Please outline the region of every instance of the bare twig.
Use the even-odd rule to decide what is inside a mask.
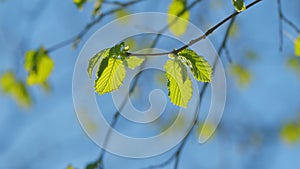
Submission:
[[[71,38],[54,45],[51,47],[50,47],[47,49],[48,53],[49,53],[64,47],[73,43],[77,43],[90,29],[98,23],[104,18],[116,12],[117,11],[124,9],[124,8],[135,4],[146,0],[133,0],[126,3],[122,3],[122,5],[121,6],[108,11],[101,14],[95,19],[86,25],[84,29],[76,35],[75,36]]]
[[[204,34],[197,38],[192,40],[187,44],[179,48],[179,49],[167,52],[155,53],[144,54],[136,53],[127,53],[128,55],[141,56],[161,56],[171,54],[176,54],[181,51],[204,39],[211,34],[217,29],[228,21],[243,12],[235,12],[233,13],[221,21],[211,28],[207,30]],[[253,6],[263,0],[256,0],[245,7],[248,9],[251,8]]]
[[[286,17],[283,13],[281,0],[277,0],[278,11],[279,19],[279,50],[282,51],[283,47],[283,22],[284,22],[297,32],[299,35],[300,31],[300,27],[299,29],[296,24]]]

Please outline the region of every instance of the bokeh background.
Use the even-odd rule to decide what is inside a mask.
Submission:
[[[279,17],[276,0],[265,0],[237,17],[231,33],[227,43],[228,52],[234,63],[240,65],[242,70],[236,71],[226,58],[222,56],[222,60],[226,70],[227,80],[227,100],[223,118],[214,136],[206,144],[198,144],[197,139],[197,127],[182,152],[179,168],[227,168],[238,169],[243,168],[298,169],[300,165],[299,159],[300,153],[300,100],[299,96],[300,82],[300,60],[294,55],[294,39],[299,35],[286,23],[283,28],[284,36],[283,51],[279,51]],[[74,111],[72,96],[72,76],[76,59],[85,41],[97,30],[107,23],[115,19],[119,15],[110,15],[105,18],[85,35],[76,49],[69,45],[54,51],[49,54],[54,61],[55,66],[48,81],[50,86],[48,90],[42,87],[27,87],[32,100],[32,105],[27,108],[22,107],[16,100],[2,92],[0,96],[0,168],[7,169],[65,168],[69,165],[79,168],[84,168],[89,163],[96,160],[102,150],[90,140],[80,126]],[[41,46],[50,47],[77,34],[90,22],[93,3],[88,1],[80,11],[71,0],[62,1],[58,0],[45,1],[41,0],[0,0],[0,76],[8,71],[13,71],[18,79],[25,81],[26,75],[24,68],[24,54],[31,49],[36,49]],[[202,30],[207,29],[235,10],[229,0],[204,0],[190,10],[190,21]],[[110,169],[127,168],[140,168],[161,162],[169,157],[177,148],[159,156],[147,159],[132,159],[119,157],[108,153],[105,158],[105,166]],[[151,71],[145,73],[138,85],[140,92],[134,96],[134,104],[142,109],[147,108],[148,104],[141,100],[148,97],[149,89],[157,87],[163,88],[164,80],[160,72]],[[145,0],[125,9],[127,14],[141,12],[166,12],[171,1]],[[299,0],[282,1],[283,13],[300,28]],[[224,25],[209,37],[216,49],[220,46],[227,26]],[[209,91],[204,98],[204,108],[200,110],[200,116],[205,118],[205,112],[210,102]],[[163,128],[173,117],[169,115],[157,126],[151,126],[158,130]],[[161,39],[157,46],[173,49],[172,43],[164,43],[165,38]],[[119,131],[127,132],[126,123],[121,122],[116,127]],[[106,11],[115,8],[114,4],[105,3],[101,10]],[[145,87],[149,78],[153,79],[151,87]],[[103,35],[104,42],[111,35]],[[173,168],[171,163],[164,168]],[[109,112],[106,119],[111,120]],[[91,119],[91,131],[94,127]],[[144,42],[148,39],[139,38]],[[140,131],[143,135],[146,131]]]

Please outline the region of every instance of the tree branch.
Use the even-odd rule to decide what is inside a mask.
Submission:
[[[122,5],[119,5],[121,6],[108,11],[101,14],[95,19],[86,25],[84,29],[78,33],[78,34],[71,38],[56,44],[52,46],[47,49],[48,53],[50,53],[54,51],[64,47],[72,43],[76,46],[82,37],[94,26],[98,23],[104,18],[116,12],[117,11],[121,10],[127,7],[143,1],[146,1],[144,0],[133,0],[126,3],[122,3]]]
[[[286,17],[283,13],[282,9],[282,5],[281,0],[277,0],[278,11],[279,19],[279,50],[282,51],[283,49],[283,22],[284,22],[297,32],[299,35],[300,31],[300,28],[297,27],[296,24]]]
[[[181,51],[204,39],[211,34],[217,29],[221,26],[228,21],[243,12],[238,12],[236,11],[221,21],[211,28],[207,30],[204,34],[197,38],[192,40],[187,44],[179,48],[179,49],[167,52],[155,53],[144,54],[136,53],[132,53],[128,52],[127,55],[130,56],[130,55],[137,56],[161,56],[171,54],[176,54]],[[262,0],[256,0],[245,7],[247,8],[245,9],[249,9],[250,8]]]

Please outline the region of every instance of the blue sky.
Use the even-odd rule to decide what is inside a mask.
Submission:
[[[228,75],[227,80],[227,99],[221,130],[211,141],[202,145],[198,145],[196,135],[190,138],[184,150],[180,163],[180,168],[262,168],[279,169],[283,168],[298,169],[300,165],[298,158],[300,154],[300,148],[299,144],[290,145],[283,142],[279,135],[280,128],[283,123],[295,119],[300,108],[298,94],[300,87],[300,77],[286,65],[287,59],[293,56],[293,45],[291,40],[285,35],[283,53],[279,52],[278,14],[275,0],[265,0],[238,17],[237,22],[239,26],[238,36],[229,39],[228,45],[231,55],[234,61],[242,64],[252,72],[253,80],[247,88],[243,89],[237,86],[233,78]],[[34,106],[27,110],[18,108],[13,100],[1,93],[0,98],[0,168],[16,169],[21,168],[33,169],[38,168],[61,169],[70,164],[82,169],[87,163],[96,159],[102,150],[90,140],[81,128],[74,110],[72,96],[72,79],[73,71],[77,57],[86,40],[98,29],[115,18],[113,16],[109,16],[96,26],[85,36],[77,49],[73,51],[69,45],[50,54],[56,64],[49,81],[52,87],[52,92],[46,93],[36,86],[30,89],[34,102]],[[48,47],[75,35],[90,21],[91,3],[84,7],[84,11],[79,11],[71,0],[65,1],[54,0],[50,1],[34,0],[7,0],[0,3],[0,74],[11,69],[15,70],[20,78],[25,78],[25,72],[23,68],[24,52],[28,50],[37,48],[41,45]],[[203,30],[215,24],[233,11],[230,1],[223,0],[220,7],[213,7],[217,0],[209,1],[205,0],[191,11],[191,22]],[[110,154],[106,155],[106,166],[111,169],[117,169],[124,166],[128,168],[138,168],[167,159],[174,150],[150,159],[127,159]],[[133,13],[142,12],[166,12],[170,0],[153,3],[155,0],[147,0],[128,9]],[[299,26],[300,20],[297,0],[282,3],[285,14]],[[218,48],[223,37],[226,24],[209,37],[214,46]],[[247,60],[244,56],[246,50],[256,51],[258,58],[253,61]],[[205,117],[205,112],[208,108],[210,95],[206,93],[204,101],[204,106],[201,110],[201,118]],[[283,29],[295,38],[297,34],[286,25]],[[256,135],[262,140],[257,144],[252,142]],[[117,129],[124,130],[123,123],[117,125]],[[227,59],[222,59],[224,65],[228,67]],[[152,76],[150,72],[142,81]],[[110,38],[106,34],[103,39]],[[165,168],[172,168],[172,163],[171,165]],[[105,10],[112,8],[108,6]]]

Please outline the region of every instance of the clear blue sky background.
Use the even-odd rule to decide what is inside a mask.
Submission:
[[[242,64],[250,70],[253,75],[253,80],[247,89],[239,88],[232,78],[228,76],[228,95],[221,130],[211,141],[203,145],[198,145],[196,137],[192,137],[185,148],[180,163],[180,168],[227,168],[238,169],[242,168],[299,169],[300,144],[288,145],[281,140],[279,134],[280,128],[283,123],[295,119],[300,109],[299,91],[300,87],[300,76],[291,70],[286,63],[289,57],[293,57],[293,45],[291,40],[285,35],[283,53],[278,52],[278,14],[275,0],[264,0],[264,1],[238,17],[237,22],[239,26],[238,36],[230,39],[228,46],[234,61]],[[96,159],[101,150],[85,134],[79,124],[74,111],[72,99],[72,79],[73,69],[78,55],[83,44],[91,34],[106,23],[113,20],[114,16],[109,16],[89,32],[83,39],[78,49],[72,51],[69,46],[50,54],[55,62],[55,68],[50,78],[52,93],[45,93],[39,88],[30,88],[34,101],[34,106],[27,110],[20,109],[12,100],[2,94],[0,96],[0,168],[7,169],[61,169],[70,164],[82,169],[87,163]],[[24,54],[26,50],[37,48],[41,45],[48,47],[53,45],[76,34],[90,21],[91,3],[84,7],[80,13],[71,0],[57,0],[2,0],[0,4],[0,73],[13,69],[17,72],[18,77],[25,78],[25,73],[23,68]],[[218,0],[205,0],[191,11],[191,22],[203,30],[224,18],[234,10],[229,0],[222,0],[220,8]],[[160,156],[148,159],[130,159],[118,157],[110,154],[106,157],[106,165],[109,169],[130,168],[137,168],[162,161],[175,151],[171,151]],[[128,8],[132,13],[149,11],[166,12],[169,1],[148,0]],[[290,1],[283,1],[284,13],[300,27],[299,0]],[[222,39],[226,25],[209,37],[217,49]],[[244,55],[247,50],[256,51],[258,58],[253,61],[247,60]],[[294,39],[297,35],[288,27],[283,27]],[[209,104],[209,95],[206,96],[205,104]],[[259,143],[255,142],[257,136],[262,139]],[[223,59],[224,66],[228,66],[227,60]],[[103,11],[110,9],[109,5]]]

